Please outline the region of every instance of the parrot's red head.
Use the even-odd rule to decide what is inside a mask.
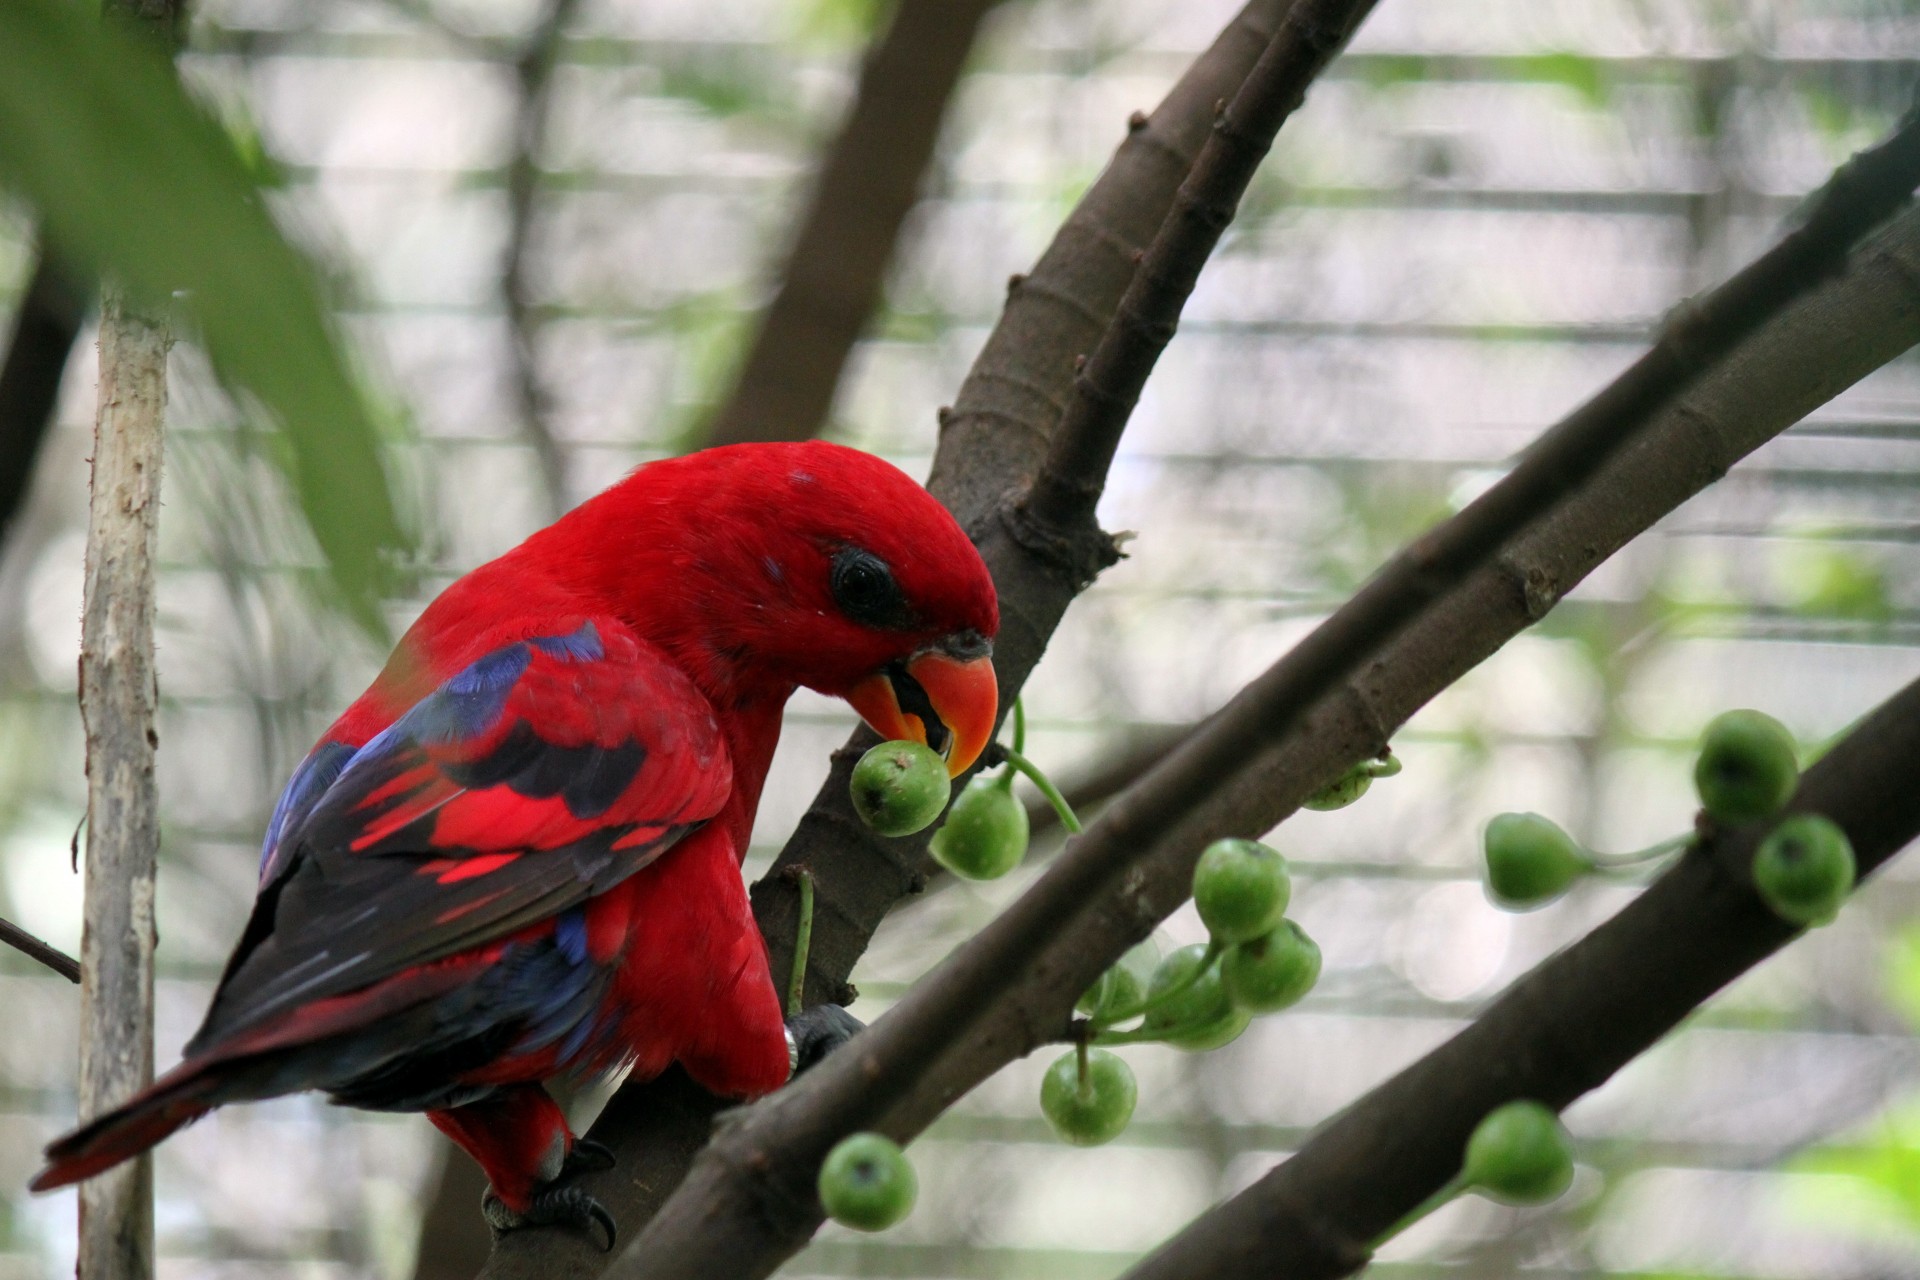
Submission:
[[[945,753],[956,776],[976,759],[991,735],[997,712],[997,688],[989,656],[999,622],[994,584],[973,544],[950,514],[927,491],[889,463],[851,448],[814,441],[721,447],[646,465],[526,545],[537,554],[561,554],[588,568],[594,586],[634,628],[674,654],[712,698],[743,703],[802,686],[845,699],[884,737],[918,739]]]

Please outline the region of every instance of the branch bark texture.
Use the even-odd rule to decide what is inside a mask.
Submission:
[[[1128,120],[1126,139],[1029,275],[1011,289],[1005,311],[962,389],[955,409],[942,414],[942,436],[928,487],[973,531],[996,581],[1003,615],[994,661],[1009,706],[1071,601],[1112,548],[1090,521],[1077,539],[1061,537],[1044,556],[1013,540],[999,514],[1005,496],[1025,488],[1070,391],[1075,354],[1090,350],[1132,278],[1136,251],[1155,233],[1211,127],[1216,104],[1236,91],[1276,30],[1288,0],[1251,0],[1152,113]],[[874,738],[862,731],[835,755],[830,775],[769,876],[754,887],[754,907],[776,972],[787,970],[797,919],[797,895],[785,869],[805,865],[814,876],[818,901],[807,980],[807,1002],[850,999],[846,979],[881,921],[897,902],[925,885],[926,836],[894,840],[875,835],[850,810],[848,783],[853,764]],[[642,1226],[681,1179],[710,1134],[714,1116],[730,1103],[703,1093],[675,1068],[656,1081],[622,1088],[590,1132],[617,1152],[619,1167],[581,1180],[631,1233]],[[608,1261],[586,1240],[564,1232],[519,1232],[501,1239],[481,1276],[497,1280],[581,1280],[601,1273]]]
[[[25,503],[41,444],[52,425],[69,356],[83,324],[88,301],[83,290],[72,281],[51,253],[43,247],[17,310],[0,375],[0,540]]]
[[[110,290],[103,310],[80,664],[81,709],[85,723],[88,791],[79,1108],[83,1121],[121,1102],[152,1080],[154,881],[159,832],[155,768],[154,571],[169,340],[164,329],[133,312]],[[81,1185],[79,1271],[82,1280],[146,1280],[153,1272],[152,1165],[145,1155]]]
[[[1731,981],[1800,935],[1767,908],[1751,884],[1750,861],[1765,827],[1713,834],[1622,912],[1521,979],[1461,1033],[1339,1114],[1290,1159],[1242,1193],[1207,1213],[1127,1273],[1127,1280],[1248,1280],[1283,1275],[1295,1280],[1332,1280],[1363,1268],[1372,1241],[1458,1172],[1468,1135],[1487,1112],[1509,1101],[1534,1098],[1558,1110],[1603,1083]],[[1920,834],[1920,792],[1913,763],[1920,755],[1920,680],[1883,705],[1808,771],[1787,811],[1824,813],[1846,829],[1864,877]]]
[[[1070,527],[1091,520],[1109,469],[1141,391],[1174,331],[1183,308],[1279,129],[1304,100],[1308,87],[1371,9],[1373,0],[1304,0],[1289,9],[1282,28],[1219,117],[1211,135],[1178,192],[1167,221],[1153,239],[1110,324],[1075,379],[1073,399],[1052,438],[1047,458],[1019,509],[1045,526]]]
[[[857,1042],[723,1132],[697,1162],[682,1188],[620,1264],[619,1274],[654,1277],[710,1273],[760,1275],[804,1240],[818,1220],[810,1181],[826,1151],[844,1133],[877,1124],[909,1134],[980,1075],[954,1080],[945,1069],[956,1054],[989,1071],[1064,1031],[1072,1001],[1111,959],[1184,899],[1199,835],[1252,834],[1273,824],[1206,831],[1207,798],[1228,794],[1250,760],[1289,742],[1308,711],[1341,688],[1371,657],[1483,564],[1552,504],[1595,479],[1706,360],[1844,257],[1849,234],[1864,220],[1829,209],[1809,226],[1837,228],[1838,245],[1794,239],[1676,320],[1650,357],[1544,438],[1504,482],[1416,547],[1110,808],[1018,903],[958,950]],[[1855,377],[1912,343],[1912,292],[1903,279],[1895,289],[1898,308],[1907,312],[1900,341]],[[1528,581],[1522,618],[1501,640],[1544,612],[1558,595]],[[1341,757],[1341,767],[1379,751],[1389,722],[1374,717],[1365,750]],[[1104,919],[1120,923],[1117,946],[1088,946],[1086,934]],[[1001,1012],[1015,1020],[1013,1037],[998,1039],[997,1062],[978,1057],[991,1032],[1007,1030]],[[1900,277],[1912,260],[1883,255],[1880,272]],[[1896,186],[1867,183],[1884,210]],[[1157,871],[1159,898],[1149,906],[1143,891]],[[1038,981],[1039,1007],[1016,1001]],[[1838,390],[1825,370],[1806,381]],[[1858,168],[1840,187],[1858,192]],[[1080,948],[1063,955],[1069,935]]]
[[[919,195],[950,103],[976,42],[982,22],[999,0],[899,0],[885,31],[867,53],[853,105],[822,167],[801,227],[787,258],[777,292],[764,313],[731,391],[705,429],[705,444],[810,439],[825,426],[851,350],[877,308],[903,226]]]

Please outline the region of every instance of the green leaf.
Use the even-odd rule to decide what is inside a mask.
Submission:
[[[289,478],[348,609],[373,633],[385,631],[377,606],[387,556],[407,546],[380,457],[378,428],[341,355],[311,265],[283,238],[225,128],[188,96],[165,58],[106,25],[84,7],[59,0],[7,0],[0,4],[0,180],[37,208],[50,239],[144,299],[174,298],[174,314],[192,325],[222,378],[256,398],[284,427]]]

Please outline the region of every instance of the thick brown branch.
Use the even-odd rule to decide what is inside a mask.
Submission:
[[[1308,796],[1375,752],[1420,707],[1536,621],[1601,562],[1788,426],[1871,371],[1920,342],[1920,212],[1910,211],[1895,222],[1845,276],[1792,307],[1670,409],[1600,475],[1409,627],[1364,670],[1323,698],[1298,732],[1256,758],[1229,786],[1192,812],[1143,860],[1117,893],[1062,926],[1054,940],[1005,982],[992,1009],[929,1070],[879,1127],[899,1138],[916,1133],[961,1095],[1068,1024],[1074,1000],[1110,962],[1186,901],[1194,862],[1207,842],[1224,835],[1257,835],[1279,824]]]
[[[820,170],[811,200],[781,274],[778,290],[764,314],[734,384],[703,433],[705,444],[810,438],[824,427],[851,350],[877,307],[903,226],[918,197],[948,108],[986,16],[999,0],[900,0],[881,38],[869,49],[850,111]]]
[[[1052,440],[1049,453],[1024,502],[1029,515],[1046,525],[1070,529],[1091,519],[1123,431],[1158,358],[1173,335],[1185,303],[1281,126],[1304,101],[1307,89],[1371,9],[1373,0],[1311,0],[1293,5],[1279,34],[1216,122],[1212,134],[1175,199],[1173,212],[1152,242],[1108,329],[1076,378],[1073,399]]]
[[[994,659],[1008,704],[1083,582],[1077,571],[1037,558],[1012,538],[996,515],[1005,495],[1025,485],[1070,388],[1073,353],[1089,348],[1132,277],[1134,246],[1144,244],[1164,218],[1189,162],[1207,139],[1216,103],[1233,93],[1270,40],[1287,0],[1251,0],[1149,117],[1135,116],[1113,161],[1084,197],[1023,285],[1011,291],[1005,311],[944,423],[930,487],[979,536],[1000,595],[1004,620]],[[866,738],[859,735],[835,759],[831,773],[770,875],[754,887],[755,911],[778,973],[787,967],[798,901],[783,868],[804,864],[812,870],[823,907],[815,923],[807,986],[810,1003],[841,996],[848,974],[889,909],[918,888],[926,866],[925,837],[895,841],[877,837],[851,814],[847,776]],[[675,1069],[658,1081],[623,1087],[591,1133],[618,1152],[619,1167],[584,1181],[631,1233],[638,1229],[679,1182],[709,1135],[713,1116],[729,1103],[698,1091]],[[607,1261],[587,1240],[562,1232],[521,1232],[500,1241],[483,1275],[498,1280],[580,1280],[600,1273]],[[1085,557],[1105,545],[1094,530]]]
[[[776,1102],[742,1124],[751,1134],[726,1133],[696,1162],[686,1181],[612,1270],[615,1274],[660,1280],[721,1274],[744,1277],[763,1276],[807,1239],[818,1220],[809,1181],[832,1138],[878,1118],[911,1087],[915,1064],[928,1064],[950,1041],[947,1037],[990,1004],[994,984],[1040,946],[1052,924],[1024,900],[998,922],[991,942],[968,946],[933,978],[940,993],[904,1020],[892,1014],[868,1035],[876,1051],[833,1059],[789,1092],[793,1105]],[[1004,627],[996,642],[996,662],[1012,655],[1015,680],[1023,680],[1069,600],[1114,553],[1092,521],[1090,506],[1073,523],[1057,524],[1030,510],[1006,510],[996,527],[975,532],[1001,591],[1023,602],[1043,600],[1054,606],[1036,631],[1031,610],[1003,609]],[[1225,118],[1233,124],[1236,151],[1250,147],[1256,163],[1289,112],[1274,104],[1293,102],[1370,5],[1370,0],[1298,0],[1236,94]],[[866,908],[887,893],[885,877],[877,875],[846,885],[846,896]],[[1048,877],[1100,881],[1101,873],[1086,874],[1071,851]],[[1191,224],[1191,214],[1176,207],[1158,234],[1163,241]],[[1155,318],[1170,323],[1184,295],[1160,294],[1157,300],[1169,307]],[[1304,39],[1317,51],[1305,68],[1291,53]],[[879,862],[897,873],[910,864],[884,848]],[[831,920],[840,905],[821,883],[817,890]],[[767,933],[776,950],[792,930],[774,927]],[[764,1156],[777,1150],[788,1167],[774,1170]],[[1088,465],[1104,469],[1111,453],[1085,458]],[[1213,207],[1207,217],[1222,222],[1232,210]],[[1149,362],[1159,347],[1134,352]],[[1218,243],[1218,225],[1200,253]],[[895,1070],[866,1070],[891,1059]],[[1104,473],[1087,477],[1097,487]]]
[[[1007,1060],[1031,1047],[1044,1024],[1012,999],[1014,990],[1037,978],[1047,998],[1070,1000],[1098,971],[1083,971],[1091,954],[1110,960],[1120,949],[1090,948],[1062,957],[1063,938],[1117,917],[1123,934],[1138,938],[1185,893],[1148,905],[1143,864],[1155,853],[1190,871],[1193,850],[1184,845],[1206,800],[1226,793],[1246,762],[1285,743],[1310,709],[1547,507],[1590,480],[1708,358],[1761,320],[1749,310],[1763,301],[1775,308],[1844,259],[1845,246],[1802,235],[1766,257],[1674,325],[1693,351],[1683,358],[1666,338],[1651,375],[1644,361],[1537,444],[1511,476],[1410,552],[1112,805],[1023,898],[945,961],[857,1042],[719,1136],[619,1266],[620,1275],[690,1276],[703,1266],[730,1274],[760,1275],[805,1239],[818,1221],[810,1180],[830,1145],[847,1132],[879,1123],[910,1132],[912,1108],[939,1107],[958,1093],[942,1059],[981,1051],[990,1013],[1022,1014]],[[1855,179],[1836,185],[1832,203],[1897,203],[1897,185]],[[1839,240],[1868,219],[1828,211],[1809,224]],[[1363,751],[1343,756],[1343,764],[1379,750],[1386,720],[1376,712],[1363,719]],[[1543,583],[1525,582],[1519,595],[1535,619],[1556,598]],[[1878,156],[1912,164],[1910,137]],[[1824,369],[1812,382],[1834,385]]]
[[[1128,1280],[1251,1280],[1282,1274],[1296,1280],[1334,1280],[1366,1265],[1369,1243],[1457,1172],[1468,1133],[1489,1110],[1511,1100],[1533,1098],[1559,1109],[1600,1085],[1725,985],[1800,935],[1768,910],[1750,884],[1749,865],[1763,827],[1716,836],[1684,859],[1616,917],[1523,977],[1461,1033],[1342,1112],[1295,1155],[1243,1193],[1208,1212],[1128,1273]],[[1920,789],[1914,786],[1914,760],[1920,757],[1920,680],[1887,702],[1808,771],[1788,811],[1825,813],[1848,831],[1864,877],[1920,834]]]
[[[72,349],[83,323],[87,306],[85,292],[75,286],[50,252],[43,248],[17,311],[0,376],[0,539],[24,504],[41,444],[53,423],[59,391]]]
[[[39,938],[4,919],[0,919],[0,943],[12,947],[73,983],[81,982],[81,969],[78,961]]]
[[[508,232],[501,265],[501,289],[513,370],[512,389],[518,406],[522,433],[535,452],[551,513],[556,516],[570,506],[565,456],[551,426],[548,395],[542,383],[538,355],[538,326],[526,270],[536,215],[540,173],[539,164],[550,106],[552,81],[562,40],[579,0],[548,0],[513,63],[518,91],[513,150],[506,167],[505,184],[508,206]]]

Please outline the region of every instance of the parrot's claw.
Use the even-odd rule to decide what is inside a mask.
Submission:
[[[588,1138],[577,1138],[574,1142],[562,1166],[561,1175],[563,1179],[576,1174],[603,1172],[613,1169],[618,1163],[615,1153],[606,1145]]]
[[[838,1005],[822,1004],[805,1009],[786,1020],[791,1072],[794,1077],[816,1064],[864,1028],[864,1024]]]
[[[617,1229],[612,1215],[600,1201],[577,1185],[551,1185],[533,1194],[526,1212],[517,1212],[511,1209],[489,1188],[483,1197],[482,1206],[483,1215],[496,1238],[509,1232],[529,1227],[557,1225],[575,1227],[605,1235],[602,1251],[611,1253],[617,1239]]]

